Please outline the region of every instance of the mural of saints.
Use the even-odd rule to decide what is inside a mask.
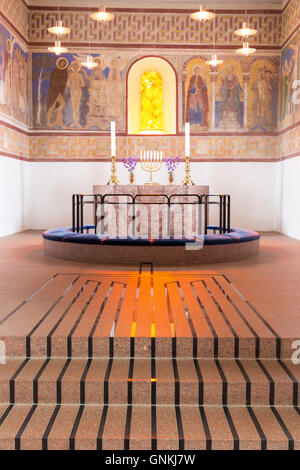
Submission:
[[[243,92],[238,75],[235,72],[233,64],[229,64],[225,70],[224,75],[221,75],[221,84],[218,91],[221,101],[219,104],[219,113],[216,120],[218,128],[226,130],[238,129],[243,126],[243,108],[241,100],[241,96]]]
[[[13,116],[19,120],[26,123],[28,116],[28,111],[27,84],[27,57],[21,50],[15,42],[13,50],[12,73],[12,86]]]
[[[11,112],[12,102],[12,85],[11,81],[12,75],[12,48],[11,43],[9,39],[7,39],[6,42],[6,53],[4,63],[4,100],[7,110],[8,114],[9,113]]]
[[[115,55],[115,51],[111,50],[99,55],[93,54],[95,63],[98,63],[98,67],[92,70],[86,68],[81,64],[86,58],[84,53],[71,54],[67,53],[57,57],[53,54],[33,52],[32,59],[33,123],[40,128],[75,129],[85,129],[106,131],[110,129],[110,121],[115,120],[119,129],[124,131],[126,122],[126,82],[124,72],[130,59],[134,60],[136,53],[124,51],[121,57]]]
[[[292,112],[291,100],[292,94],[292,78],[295,65],[295,61],[293,58],[293,53],[291,50],[287,50],[281,68],[281,81],[282,85],[281,98],[281,120],[285,120]]]
[[[47,98],[47,126],[51,127],[56,125],[63,126],[63,111],[65,103],[64,100],[64,93],[66,88],[68,77],[68,60],[63,57],[58,58],[56,64],[56,68],[52,72],[50,79],[49,88]]]
[[[69,68],[69,72],[67,81],[67,85],[70,90],[70,99],[71,101],[73,118],[72,127],[81,127],[80,120],[81,109],[82,93],[83,89],[86,85],[85,81],[81,72],[81,65],[77,61],[73,61]]]
[[[296,101],[294,104],[292,97],[295,90],[293,88],[293,83],[300,79],[300,34],[297,34],[287,47],[283,50],[281,60],[280,105],[280,121],[286,121],[286,125],[292,124],[295,120],[295,112],[299,112],[299,105]],[[296,89],[300,87],[296,87]]]
[[[122,64],[118,58],[112,58],[110,66],[110,70],[108,78],[110,94],[110,104],[111,116],[119,116],[121,112],[122,93],[121,70]]]
[[[111,119],[112,120],[116,120],[118,126],[120,125],[123,102],[122,88],[123,86],[121,78],[122,69],[124,66],[124,59],[123,63],[119,58],[115,57],[110,58],[109,66],[104,67],[104,62],[102,58],[98,57],[93,60],[100,65],[90,73],[90,88],[89,90],[90,96],[88,104],[89,108],[88,123],[88,127],[99,127],[104,130],[109,129]]]
[[[190,122],[191,125],[195,124],[200,125],[204,127],[208,127],[208,113],[209,109],[208,100],[208,94],[206,82],[202,76],[202,71],[201,67],[197,65],[193,69],[193,73],[189,81],[187,93],[186,108],[186,122]]]
[[[20,100],[20,57],[19,51],[16,47],[14,51],[14,56],[12,64],[12,78],[13,76],[12,88],[13,108],[14,112],[18,112],[19,108]]]
[[[20,68],[20,111],[22,115],[28,115],[28,86],[27,61],[24,56],[20,54],[21,63]]]
[[[100,124],[105,115],[105,112],[108,101],[107,93],[107,89],[106,76],[102,68],[103,64],[102,58],[98,57],[93,60],[98,63],[98,67],[91,72],[90,77],[90,86],[89,113],[88,120],[89,118],[89,126],[96,126]],[[105,127],[107,125],[105,122]]]
[[[300,35],[296,36],[295,41],[290,44],[289,47],[294,53],[294,66],[292,70],[292,82],[294,82],[300,78]],[[298,111],[299,107],[299,103],[294,102],[294,101],[295,100],[291,99],[291,106],[292,112],[297,111]],[[292,88],[293,90],[293,85]]]
[[[250,77],[248,99],[248,123],[250,130],[272,131],[276,129],[277,121],[277,105],[278,101],[277,97],[278,89],[278,78],[273,66],[272,63],[265,60],[257,60],[252,66],[250,70]]]
[[[47,97],[47,103],[46,107],[47,117],[47,127],[57,127],[66,128],[70,127],[78,128],[86,127],[86,117],[88,113],[88,108],[87,103],[89,99],[89,91],[90,80],[78,61],[74,60],[69,64],[69,59],[66,57],[59,57],[56,62],[56,66],[51,73]]]
[[[20,122],[27,124],[29,115],[28,98],[28,55],[12,35],[0,23],[0,112],[12,117]]]

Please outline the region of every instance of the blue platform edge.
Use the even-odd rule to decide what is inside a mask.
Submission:
[[[254,241],[260,239],[260,234],[256,232],[238,228],[231,228],[230,233],[220,234],[208,234],[201,237],[185,238],[159,238],[155,239],[141,238],[111,238],[107,236],[90,233],[86,233],[80,234],[76,232],[72,232],[72,227],[60,227],[43,232],[43,238],[47,240],[70,243],[86,244],[109,245],[143,246],[183,246],[187,243],[202,243],[205,245],[215,245],[241,243]],[[83,226],[85,231],[94,229],[94,225]],[[208,230],[218,230],[218,226],[208,226]]]

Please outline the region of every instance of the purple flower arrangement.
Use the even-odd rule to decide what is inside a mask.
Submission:
[[[123,158],[122,161],[125,167],[129,172],[133,172],[135,170],[137,163],[137,159],[132,157],[127,158],[129,159]]]
[[[169,158],[165,158],[165,162],[167,167],[168,172],[171,173],[174,171],[175,171],[179,164],[179,157],[171,157]]]

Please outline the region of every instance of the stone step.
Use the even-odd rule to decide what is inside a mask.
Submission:
[[[5,365],[0,365],[0,403],[15,404],[102,404],[177,405],[280,405],[297,406],[300,402],[300,368],[289,361],[268,360],[152,359],[95,359],[91,360],[81,359],[46,359],[34,358],[25,360],[10,358]]]
[[[56,275],[14,310],[6,315],[0,322],[0,341],[4,341],[7,357],[42,357],[91,358],[124,357],[188,358],[192,357],[245,359],[262,358],[291,358],[294,337],[281,337],[260,311],[239,292],[227,277],[219,274],[193,273],[180,274],[162,273],[137,275],[128,273],[117,274]]]
[[[169,405],[165,406],[115,405],[28,405],[0,406],[0,450],[70,450],[145,450],[234,450],[258,450],[262,449],[287,450],[300,450],[300,409],[296,407],[242,406],[207,406]]]
[[[193,357],[203,359],[209,358],[238,359],[287,359],[292,357],[294,338],[279,338],[261,337],[257,338],[224,336],[214,338],[210,336],[196,337],[126,337],[111,337],[107,338],[99,337],[78,337],[58,336],[54,337],[40,336],[29,338],[22,336],[0,336],[0,340],[6,345],[7,356],[28,358],[33,357],[48,358],[46,357],[86,358],[125,357],[152,358],[150,357],[165,358],[173,357],[182,358],[188,358]]]

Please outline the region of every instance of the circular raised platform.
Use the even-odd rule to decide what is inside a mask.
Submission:
[[[218,262],[235,261],[256,256],[259,252],[259,233],[236,228],[232,228],[230,233],[221,234],[213,233],[189,239],[166,238],[156,239],[111,238],[104,235],[99,235],[92,233],[82,233],[72,232],[71,228],[63,227],[43,232],[44,251],[47,255],[68,260],[106,264],[115,264],[138,265],[142,262],[150,262],[156,265],[171,265],[176,266],[191,265]],[[219,227],[209,226],[207,230],[216,232]],[[95,227],[85,225],[84,230],[88,232]]]

